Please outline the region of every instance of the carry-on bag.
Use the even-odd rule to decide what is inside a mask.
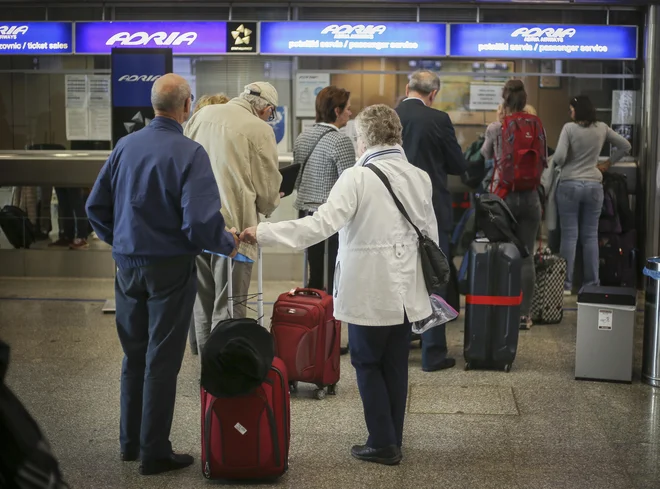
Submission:
[[[325,291],[304,287],[293,289],[280,295],[274,305],[271,327],[271,332],[274,338],[276,355],[283,360],[288,372],[290,388],[292,392],[297,390],[298,381],[316,385],[315,397],[320,400],[325,398],[326,394],[333,395],[337,393],[337,384],[340,378],[340,356],[341,322],[334,318],[333,297]],[[324,281],[328,287],[328,242],[326,239],[324,258]],[[307,284],[307,253],[304,255],[304,268],[303,285]]]
[[[36,234],[33,225],[29,219],[27,213],[20,208],[12,205],[6,205],[0,211],[0,227],[13,247],[18,249],[23,248],[29,248],[36,240]]]
[[[567,267],[566,262],[563,258],[557,255],[553,255],[549,249],[537,252],[534,257],[534,262],[536,279],[535,284],[530,315],[533,322],[537,324],[556,324],[561,322],[563,318],[564,284],[566,277],[566,271]]]
[[[217,398],[201,388],[202,466],[204,476],[209,479],[240,480],[255,480],[276,478],[284,474],[288,468],[288,459],[290,439],[290,397],[285,364],[278,358],[275,358],[265,380],[262,385],[249,394],[225,398]]]
[[[510,370],[516,355],[520,321],[520,307],[522,300],[521,277],[521,267],[522,261],[518,248],[511,243],[503,242],[493,243],[480,239],[473,242],[468,253],[468,293],[466,297],[465,325],[464,330],[464,354],[466,370],[477,368],[488,368]]]
[[[202,468],[204,476],[209,479],[240,480],[259,480],[279,477],[287,470],[290,438],[290,400],[286,367],[280,358],[273,358],[274,347],[271,335],[264,329],[265,335],[259,334],[263,324],[263,282],[261,249],[259,249],[257,264],[258,292],[257,297],[258,319],[233,319],[233,305],[235,301],[248,299],[233,297],[232,278],[233,259],[228,267],[228,306],[230,319],[223,321],[217,325],[202,351],[201,420],[202,446]],[[208,357],[210,348],[214,349],[214,357]],[[216,340],[221,332],[223,336],[219,344]],[[246,257],[238,256],[238,260],[249,261]]]

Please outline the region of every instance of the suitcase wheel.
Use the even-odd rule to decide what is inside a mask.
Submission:
[[[510,372],[511,368],[511,366],[512,365],[508,364],[504,366],[504,370],[506,373]]]
[[[294,393],[297,392],[298,388],[298,382],[296,381],[294,382],[290,382],[289,385],[289,391],[290,393]]]
[[[469,362],[466,362],[464,369],[465,371],[469,371],[471,368],[471,366]]]
[[[325,388],[319,388],[315,390],[314,395],[316,399],[321,400],[325,399],[326,397],[326,393]]]
[[[337,384],[332,384],[327,387],[327,394],[332,396],[336,396],[337,394]]]

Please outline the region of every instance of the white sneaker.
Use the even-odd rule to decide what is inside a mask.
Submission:
[[[571,296],[572,294],[572,290],[566,289],[564,291],[564,296]]]

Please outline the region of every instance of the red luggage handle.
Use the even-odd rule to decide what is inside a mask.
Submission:
[[[521,290],[520,296],[486,296],[466,295],[466,304],[477,305],[500,306],[517,306],[521,304],[523,295]]]
[[[318,290],[310,288],[294,288],[296,289],[291,289],[288,294],[291,296],[301,295],[305,295],[316,296],[320,298],[322,298],[322,296],[319,292]]]

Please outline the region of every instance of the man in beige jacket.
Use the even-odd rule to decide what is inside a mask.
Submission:
[[[201,144],[209,154],[213,170],[218,186],[222,204],[221,211],[228,227],[243,229],[257,225],[259,213],[269,216],[279,204],[280,198],[279,191],[282,178],[279,169],[277,146],[273,129],[267,122],[274,117],[278,101],[277,90],[268,82],[256,82],[246,86],[244,92],[224,105],[211,105],[203,108],[192,116],[185,128],[185,135]],[[198,281],[198,291],[194,312],[195,326],[198,348],[201,352],[213,326],[219,321],[228,318],[228,305],[227,282],[229,259],[220,256],[204,253],[197,257]],[[246,315],[246,303],[253,263],[234,261],[232,280],[234,301],[233,315],[238,318]],[[243,242],[237,252],[254,261],[257,257],[257,247]]]

